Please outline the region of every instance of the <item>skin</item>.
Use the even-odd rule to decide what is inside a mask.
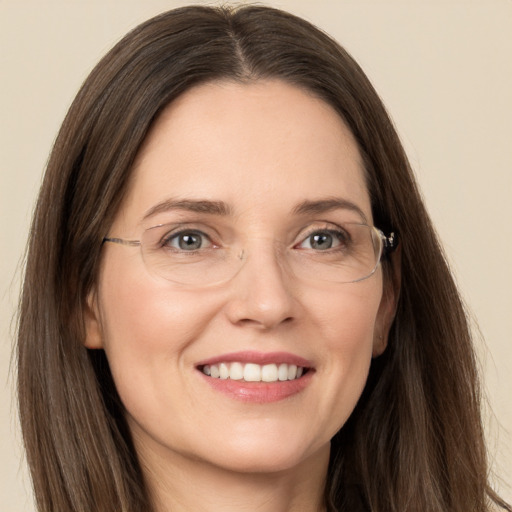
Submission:
[[[100,275],[87,312],[87,348],[105,350],[157,511],[242,511],[323,511],[323,489],[328,461],[330,440],[351,414],[365,384],[371,359],[385,349],[387,334],[394,312],[395,294],[384,286],[381,267],[369,279],[349,284],[316,283],[294,278],[277,260],[273,240],[288,240],[291,232],[312,221],[335,221],[340,214],[360,222],[358,213],[343,211],[299,215],[292,212],[299,202],[337,196],[357,204],[372,225],[371,207],[359,151],[350,131],[332,108],[308,93],[280,81],[259,81],[246,84],[223,82],[198,86],[171,103],[156,122],[137,158],[129,191],[108,235],[138,240],[145,228],[168,221],[176,213],[161,212],[143,221],[146,211],[171,197],[224,201],[231,208],[231,215],[211,221],[226,223],[239,240],[247,257],[242,269],[228,282],[207,288],[181,288],[147,271],[138,248],[105,243]],[[246,403],[213,390],[196,367],[198,361],[241,349],[262,352],[286,351],[312,361],[315,371],[307,388],[284,400],[268,403]]]

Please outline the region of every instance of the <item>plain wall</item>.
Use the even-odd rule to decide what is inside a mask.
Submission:
[[[505,480],[495,484],[507,500],[512,501],[512,216],[512,6],[511,0],[350,0],[315,1],[284,0],[267,2],[305,17],[331,34],[354,55],[379,91],[392,116],[405,145],[470,312],[474,315],[485,340],[478,347],[490,406],[485,408],[490,452],[496,472]],[[0,113],[0,210],[1,214],[0,259],[0,505],[3,512],[34,511],[26,469],[24,465],[14,397],[13,375],[9,375],[13,328],[12,323],[20,282],[18,267],[24,247],[31,211],[51,144],[73,96],[93,65],[126,31],[152,15],[189,2],[156,0],[0,0]]]

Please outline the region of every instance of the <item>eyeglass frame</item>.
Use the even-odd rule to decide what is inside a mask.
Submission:
[[[363,277],[350,281],[339,283],[340,284],[347,284],[359,282],[369,278],[374,274],[380,262],[382,261],[383,257],[388,255],[395,251],[399,243],[397,233],[392,230],[388,236],[380,229],[375,226],[362,223],[357,223],[357,225],[364,226],[375,231],[382,242],[381,252],[372,271]],[[104,237],[102,241],[102,245],[106,242],[118,244],[124,246],[134,247],[138,246],[142,248],[142,240],[132,240],[115,237]],[[165,224],[159,224],[145,230],[155,229],[167,225]],[[243,255],[244,251],[242,250],[241,254]]]

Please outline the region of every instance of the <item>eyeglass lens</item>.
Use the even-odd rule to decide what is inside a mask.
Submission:
[[[379,262],[383,246],[383,234],[376,228],[362,224],[349,223],[342,226],[340,232],[332,233],[327,230],[315,232],[299,245],[288,247],[278,242],[274,243],[275,256],[281,267],[296,278],[320,282],[347,283],[363,280],[373,274]],[[193,229],[174,234],[169,226],[163,225],[146,230],[141,240],[142,255],[149,271],[174,283],[199,287],[212,285],[230,280],[240,271],[248,258],[257,257],[257,251],[248,251],[239,246],[225,246],[212,244],[202,232]]]

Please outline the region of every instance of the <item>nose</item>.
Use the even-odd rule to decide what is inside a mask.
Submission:
[[[284,266],[278,252],[270,250],[253,252],[249,251],[245,256],[246,260],[237,274],[230,282],[229,292],[230,296],[226,308],[228,318],[234,325],[247,325],[264,330],[272,329],[281,324],[290,322],[297,317],[298,302],[295,291],[296,283]]]

